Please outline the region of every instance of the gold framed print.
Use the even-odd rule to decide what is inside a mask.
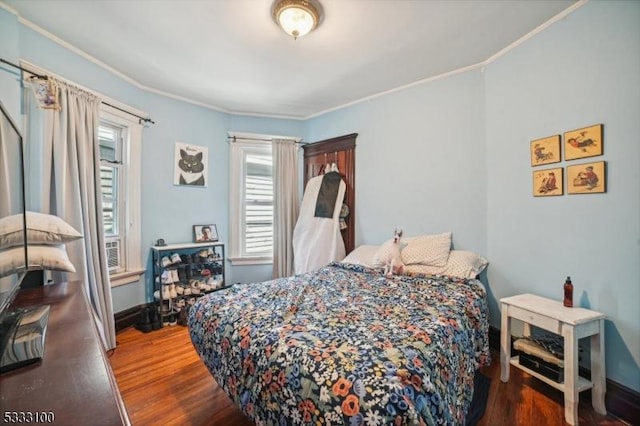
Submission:
[[[560,135],[551,136],[534,140],[530,142],[531,162],[531,166],[536,166],[553,163],[560,162],[561,159],[560,154]]]
[[[583,194],[602,193],[606,192],[606,161],[599,161],[601,162],[585,163],[567,167],[568,194]]]
[[[602,155],[603,153],[603,124],[598,124],[587,127],[567,132],[564,133],[564,150],[565,160],[571,160]]]
[[[540,170],[535,170],[533,173],[533,193],[534,197],[555,196],[563,195],[563,167]]]

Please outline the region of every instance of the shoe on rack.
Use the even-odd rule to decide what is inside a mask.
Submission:
[[[192,294],[192,291],[190,286],[188,285],[186,286],[184,286],[183,294],[186,296],[188,296]]]
[[[193,279],[193,280],[190,281],[191,293],[193,296],[194,294],[196,295],[200,294],[200,290],[201,282],[198,280]]]
[[[173,300],[174,299],[177,297],[176,287],[175,284],[172,284],[169,286],[170,296]]]
[[[184,286],[181,284],[179,284],[175,286],[175,291],[177,296],[183,295],[184,293]]]
[[[166,268],[166,267],[170,266],[172,262],[168,256],[163,256],[161,259],[161,266]]]
[[[204,268],[203,270],[202,268],[201,275],[204,277],[208,277],[212,275],[211,270]]]
[[[180,281],[180,278],[177,269],[172,269],[171,271],[170,269],[171,279],[174,284],[175,283]]]
[[[183,261],[178,253],[173,253],[170,259],[173,265],[174,264],[180,263]]]
[[[168,270],[164,270],[161,275],[161,280],[164,285],[173,283],[172,275],[170,271]]]
[[[200,281],[200,289],[202,293],[206,293],[212,290],[212,289],[208,284],[208,283],[204,281]]]
[[[157,290],[155,291],[154,292],[154,298],[158,300],[160,300],[161,296],[160,297],[160,292],[161,291]]]
[[[162,299],[165,300],[169,300],[171,297],[170,285],[163,285],[162,292]]]

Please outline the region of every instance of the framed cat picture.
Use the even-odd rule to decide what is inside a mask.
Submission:
[[[208,183],[208,148],[206,147],[193,145],[180,142],[176,142],[175,146],[174,177],[173,181],[174,185],[181,185],[195,187],[206,187]]]

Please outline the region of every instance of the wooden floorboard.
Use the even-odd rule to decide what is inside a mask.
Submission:
[[[201,425],[246,426],[253,424],[233,403],[215,381],[197,355],[192,345],[186,328],[181,326],[171,326],[149,333],[143,333],[134,328],[125,329],[117,334],[117,347],[109,358],[133,426],[154,425]],[[564,426],[564,409],[562,393],[516,368],[512,368],[509,383],[501,383],[498,353],[492,353],[493,364],[481,370],[492,381],[485,414],[478,426],[502,426],[525,425]],[[579,410],[579,424],[612,426],[626,424],[610,416],[603,416],[594,412],[590,405],[590,395],[582,392]]]

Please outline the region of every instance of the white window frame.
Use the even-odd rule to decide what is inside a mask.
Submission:
[[[276,136],[254,134],[250,133],[235,133],[229,132],[229,137],[236,137],[231,144],[231,164],[229,168],[230,175],[229,180],[230,185],[229,192],[229,222],[231,230],[231,240],[229,241],[230,251],[229,261],[234,265],[257,265],[273,263],[273,254],[270,256],[250,256],[242,252],[244,233],[244,207],[245,203],[244,192],[244,161],[245,153],[250,152],[262,152],[271,151],[271,140]]]
[[[100,120],[123,128],[122,155],[121,177],[119,198],[119,207],[123,220],[119,231],[123,236],[121,241],[124,247],[123,254],[124,271],[110,274],[111,288],[139,281],[146,270],[143,266],[142,259],[141,228],[141,188],[142,126],[137,118],[129,114],[102,103],[100,111]]]

